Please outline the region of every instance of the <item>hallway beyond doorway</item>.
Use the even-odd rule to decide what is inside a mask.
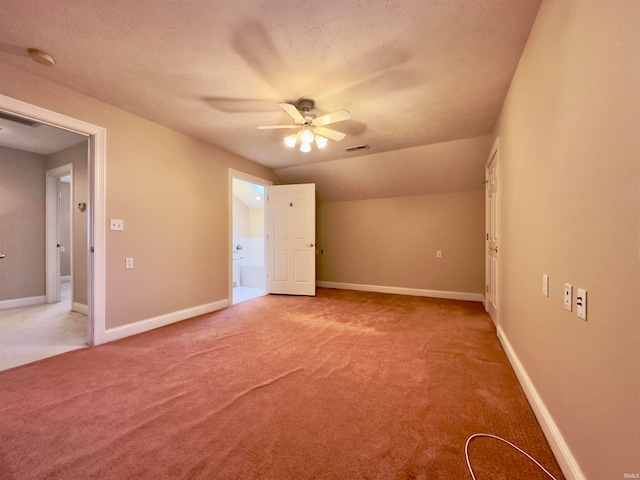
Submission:
[[[61,301],[53,304],[43,304],[4,310],[0,310],[0,370],[4,370],[87,346],[87,316],[76,312],[71,311],[71,281],[62,281],[60,287]]]

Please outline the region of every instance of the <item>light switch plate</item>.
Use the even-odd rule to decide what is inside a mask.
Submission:
[[[550,296],[549,295],[549,276],[545,274],[543,274],[542,283],[542,294],[546,297]]]
[[[122,231],[123,229],[123,220],[121,219],[111,219],[110,222],[110,230],[115,231]]]
[[[128,269],[133,269],[134,267],[134,265],[133,258],[126,258],[125,261],[125,268]]]
[[[564,286],[564,308],[570,311],[572,311],[572,302],[573,286],[570,284],[565,283]]]
[[[576,298],[576,312],[578,317],[587,320],[587,291],[583,289],[578,288]]]

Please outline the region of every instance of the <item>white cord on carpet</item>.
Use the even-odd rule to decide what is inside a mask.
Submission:
[[[500,437],[490,434],[481,433],[477,433],[470,436],[467,440],[465,446],[465,455],[468,468],[470,473],[473,480],[477,480],[475,476],[472,468],[470,462],[468,451],[468,447],[470,442],[473,438],[480,437],[487,437],[496,439],[505,443],[516,449],[530,459],[552,479],[557,480],[552,474],[548,471],[537,461],[531,456],[527,453],[512,443]]]

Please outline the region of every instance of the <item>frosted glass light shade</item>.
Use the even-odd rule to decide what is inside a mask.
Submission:
[[[304,130],[301,135],[300,138],[303,143],[309,144],[314,141],[314,136],[312,132],[309,130]]]
[[[296,137],[295,133],[284,138],[285,143],[288,147],[293,148],[294,148],[297,142],[297,135]]]
[[[315,139],[316,143],[318,148],[321,149],[325,147],[328,141],[327,138],[317,135],[316,134]]]
[[[302,143],[300,147],[300,151],[306,153],[311,151],[311,148],[310,143]]]

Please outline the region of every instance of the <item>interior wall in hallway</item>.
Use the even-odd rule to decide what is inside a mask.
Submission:
[[[0,301],[41,296],[45,296],[45,180],[46,160],[45,156],[33,153],[0,146],[0,240],[0,252],[5,255],[0,264]]]

